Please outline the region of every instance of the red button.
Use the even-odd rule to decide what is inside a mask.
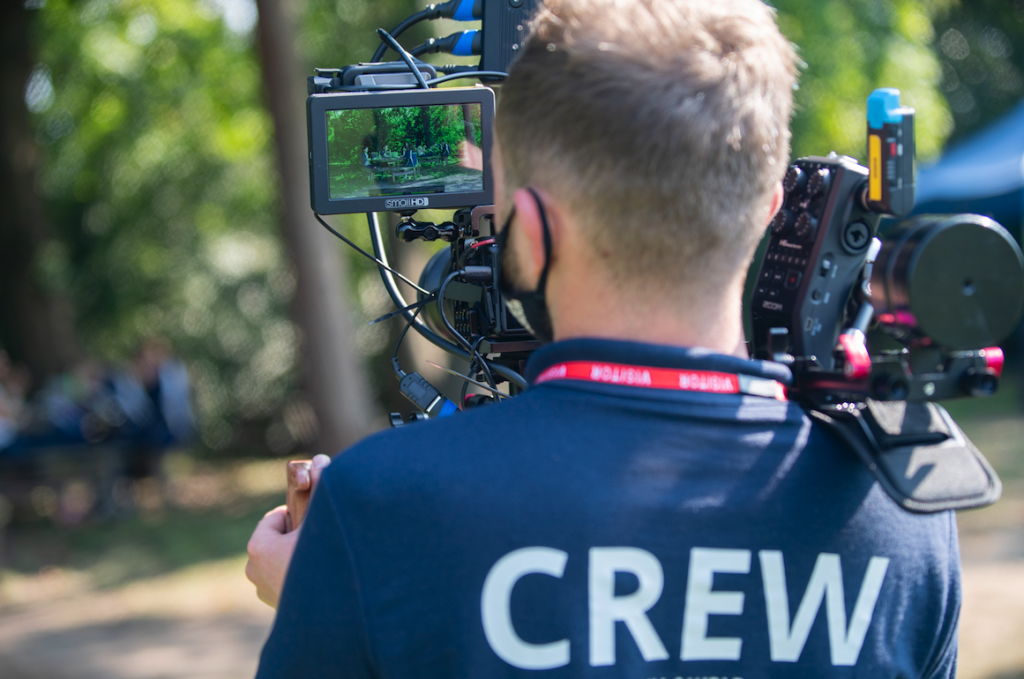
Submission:
[[[1004,355],[1002,349],[998,347],[991,347],[983,350],[987,368],[991,369],[997,377],[1001,376],[1004,365]]]
[[[897,155],[897,145],[895,142],[891,142],[890,145],[890,156],[893,157]]]

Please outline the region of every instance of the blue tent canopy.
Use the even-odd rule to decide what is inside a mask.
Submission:
[[[914,213],[977,213],[992,217],[1020,239],[1024,222],[1024,100],[1007,115],[978,134],[947,151],[936,163],[920,167],[917,176],[917,204]]]

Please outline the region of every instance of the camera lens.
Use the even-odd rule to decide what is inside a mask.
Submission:
[[[903,222],[888,233],[872,271],[872,299],[880,323],[895,335],[921,341],[929,340],[950,350],[969,350],[995,345],[1007,337],[1017,324],[1024,309],[1024,256],[1016,242],[1004,228],[992,220],[978,215],[930,215]]]

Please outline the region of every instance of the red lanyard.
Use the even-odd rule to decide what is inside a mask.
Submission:
[[[781,383],[771,379],[713,371],[686,370],[582,361],[571,361],[553,365],[542,372],[535,380],[535,385],[554,380],[569,379],[636,387],[725,394],[746,394],[786,401],[785,388]]]

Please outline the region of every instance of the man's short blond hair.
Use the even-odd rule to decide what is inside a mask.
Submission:
[[[789,123],[796,72],[794,49],[776,27],[772,10],[758,0],[549,0],[540,9],[500,96],[495,128],[502,147],[507,190],[532,185],[549,190],[592,231],[590,240],[598,257],[608,262],[608,273],[623,284],[686,284],[699,276],[734,270],[748,261],[763,230],[772,193],[786,169],[789,152]]]

